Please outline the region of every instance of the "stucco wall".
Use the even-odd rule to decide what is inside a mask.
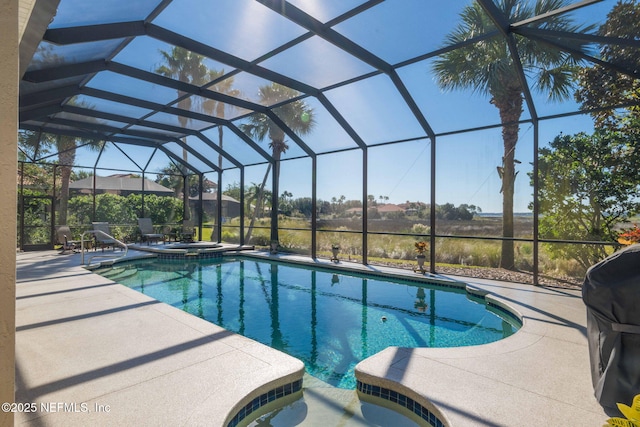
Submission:
[[[0,182],[4,184],[0,185],[0,216],[2,220],[0,224],[0,275],[0,402],[14,402],[15,372],[15,318],[16,216],[16,183],[17,151],[19,59],[18,48],[19,1],[11,0],[0,0],[0,59],[0,132]],[[0,411],[0,425],[5,426],[13,425],[13,415],[9,412]]]

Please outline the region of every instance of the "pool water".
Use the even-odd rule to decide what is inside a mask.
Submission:
[[[333,386],[350,389],[355,389],[354,367],[360,361],[390,346],[413,347],[447,347],[477,345],[496,341],[511,335],[519,328],[518,322],[485,306],[484,300],[471,297],[463,290],[332,271],[248,258],[225,258],[221,260],[200,260],[184,262],[144,260],[121,264],[95,272],[154,298],[237,333],[278,349],[302,360],[308,373]]]

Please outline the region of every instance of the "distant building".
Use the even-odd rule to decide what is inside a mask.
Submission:
[[[405,209],[397,205],[393,204],[386,204],[382,205],[379,205],[376,207],[378,212],[382,215],[399,212],[405,212]]]
[[[227,218],[240,217],[240,202],[229,196],[222,194],[222,217]],[[202,193],[203,205],[203,209],[206,215],[210,217],[215,217],[217,214],[217,192],[212,193]],[[199,197],[189,197],[189,204],[193,215],[197,215],[197,209]]]
[[[406,215],[415,215],[419,213],[421,211],[425,211],[430,206],[423,202],[410,202],[408,201],[405,203],[398,204],[399,207],[403,209]]]
[[[95,176],[95,188],[96,194],[103,194],[105,193],[126,196],[130,194],[140,194],[143,190],[143,183],[145,194],[154,194],[160,196],[171,196],[175,193],[170,189],[147,179],[118,174],[105,177]],[[69,188],[71,194],[93,194],[94,176],[71,182]]]

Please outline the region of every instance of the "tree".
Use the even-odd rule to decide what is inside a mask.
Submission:
[[[514,237],[513,199],[516,174],[515,167],[515,150],[518,139],[519,122],[523,109],[523,86],[506,39],[499,35],[470,45],[462,45],[443,54],[434,61],[433,69],[439,86],[445,90],[468,89],[490,97],[490,101],[498,110],[502,125],[503,159],[498,168],[502,183],[503,205],[502,246],[500,268],[515,269],[514,244],[510,238]],[[515,42],[524,72],[535,82],[534,89],[547,94],[552,100],[560,100],[568,97],[572,86],[572,79],[578,59],[570,54],[526,38],[515,35],[509,35]],[[461,11],[461,24],[446,37],[448,45],[456,45],[495,29],[493,22],[478,1]],[[496,5],[508,22],[517,22],[556,10],[566,5],[565,0],[537,0],[534,6],[515,0],[499,0]],[[532,27],[558,31],[577,32],[587,30],[574,25],[565,15],[555,14],[550,17],[530,23]],[[581,42],[566,41],[578,49],[582,48]]]
[[[221,94],[235,97],[239,97],[242,93],[233,87],[234,83],[234,78],[233,76],[220,80],[224,75],[224,70],[208,70],[208,80],[215,83],[206,87]],[[207,113],[219,118],[224,119],[226,116],[227,110],[234,110],[238,108],[236,107],[218,100],[208,99],[203,102],[203,110]],[[223,149],[223,143],[224,127],[220,125],[218,128],[219,148]],[[219,154],[218,159],[218,166],[221,170],[223,166],[222,154]]]
[[[285,215],[291,216],[293,212],[293,207],[292,200],[293,194],[285,190],[281,195],[279,201],[279,211]]]
[[[203,62],[205,57],[178,46],[174,46],[170,51],[161,50],[160,52],[163,58],[164,64],[157,67],[156,72],[164,76],[190,84],[198,86],[204,85],[209,74],[209,70]],[[193,107],[194,98],[184,91],[178,90],[178,108],[188,111]],[[177,116],[182,127],[186,127],[190,119],[185,116]]]
[[[17,169],[20,177],[19,180],[23,180],[30,188],[42,194],[47,194],[53,187],[52,169],[50,165],[37,164],[28,162],[27,158],[23,152],[24,151],[18,151],[18,160],[24,162],[22,166]],[[24,134],[20,133],[20,138],[22,138]]]
[[[640,52],[637,48],[622,44],[609,43],[604,45],[601,51],[601,59],[613,64],[619,69],[628,70],[627,74],[621,73],[614,69],[597,64],[592,67],[584,67],[579,74],[579,88],[576,93],[576,100],[581,103],[583,109],[590,110],[597,126],[615,129],[625,127],[629,130],[635,130],[636,134],[640,128],[640,107],[637,102],[640,95],[640,81],[636,76],[631,77],[634,71],[640,69]],[[640,33],[640,4],[635,0],[618,2],[609,13],[605,24],[600,27],[599,34],[604,37],[616,37],[626,39],[637,40]],[[629,103],[636,104],[622,113],[615,107]]]
[[[557,136],[548,146],[539,149],[539,199],[541,216],[539,226],[541,237],[547,239],[596,241],[614,242],[617,237],[616,225],[627,220],[640,211],[640,187],[637,177],[640,159],[637,155],[629,155],[632,148],[624,134],[600,130],[591,135],[583,133]],[[547,245],[553,256],[577,260],[585,269],[608,255],[602,245],[555,245]]]
[[[114,194],[105,193],[96,195],[95,200],[95,205],[96,219],[93,218],[93,208],[94,200],[92,196],[84,195],[73,197],[70,201],[70,223],[79,225],[88,224],[95,220],[102,221],[106,221],[112,224],[130,224],[135,222],[137,216],[133,211],[130,204],[126,203],[126,198],[122,196]]]
[[[122,228],[114,224],[133,224],[140,215],[142,208],[142,194],[132,194],[125,196],[105,193],[97,195],[95,199],[95,209],[97,219],[110,222],[116,234],[121,236],[131,231],[126,227]],[[174,197],[149,194],[145,196],[145,204],[149,212],[149,216],[156,225],[182,221],[181,201]],[[92,196],[82,195],[71,198],[69,204],[70,208],[69,223],[77,225],[89,224],[93,219],[94,200]]]
[[[167,77],[174,79],[200,87],[206,83],[209,75],[209,71],[207,67],[203,62],[205,57],[178,46],[174,46],[170,51],[160,51],[165,63],[157,68],[156,72]],[[178,100],[177,107],[186,111],[191,111],[192,108],[197,108],[193,103],[201,98],[191,96],[186,92],[177,89]],[[182,191],[184,198],[184,215],[186,220],[190,218],[187,198],[189,193],[188,188],[188,183],[186,180]],[[179,115],[178,120],[182,128],[186,128],[190,120],[188,116]],[[183,160],[187,163],[188,157],[186,146],[187,142],[186,135],[183,139]],[[183,176],[187,176],[187,168],[183,167],[181,172]]]
[[[80,170],[78,171],[72,171],[71,178],[72,181],[75,181],[91,177],[95,174],[92,172],[85,170]]]
[[[234,80],[233,76],[222,80],[225,70],[211,70],[204,63],[205,57],[183,48],[175,46],[169,51],[160,51],[163,57],[164,64],[155,69],[159,74],[200,87],[210,83],[206,88],[222,94],[237,97],[241,92],[233,88]],[[204,99],[199,97],[192,96],[178,89],[178,108],[189,111],[196,110],[220,118],[224,119],[228,110],[236,107],[218,100],[208,98]],[[181,192],[185,194],[190,194],[189,189],[196,190],[199,186],[191,184],[190,179],[184,183],[185,187]],[[187,127],[190,120],[187,116],[177,116],[182,127]],[[223,126],[218,126],[219,147],[223,149]],[[189,215],[188,204],[185,196],[185,208],[184,215],[188,219]],[[183,150],[183,159],[186,163],[188,159],[186,146]],[[218,167],[222,170],[222,153],[218,157]],[[186,176],[186,168],[182,168],[182,174]],[[187,146],[186,136],[182,142]]]
[[[55,145],[58,152],[58,156],[60,167],[61,184],[60,197],[59,224],[67,224],[67,217],[69,194],[69,187],[72,168],[75,163],[77,142],[76,138],[69,136],[59,135],[55,137]]]
[[[75,163],[77,148],[85,144],[89,149],[99,150],[103,148],[104,142],[99,140],[85,139],[78,138],[66,135],[57,135],[45,134],[40,132],[20,131],[19,140],[19,144],[29,148],[36,152],[55,148],[57,152],[61,176],[61,184],[59,213],[57,220],[59,225],[67,225],[69,194],[69,186],[72,169]],[[51,65],[56,64],[60,65],[65,63],[65,57],[55,53],[52,45],[41,44],[35,57],[36,63]],[[65,104],[88,109],[92,109],[95,107],[84,102],[78,102],[73,99]],[[89,122],[93,122],[97,123],[99,119],[89,118]]]
[[[174,163],[170,163],[159,171],[161,172],[156,175],[155,182],[165,187],[172,189],[176,198],[182,198],[185,186],[183,180],[183,176],[180,170]],[[189,181],[188,186],[189,186],[196,181],[198,177],[192,176]]]
[[[312,214],[313,210],[313,205],[311,197],[301,197],[303,198],[298,198],[292,201],[291,202],[294,212],[297,212],[306,218],[310,218]],[[321,200],[317,200],[317,205],[321,209],[324,204]]]
[[[259,211],[258,201],[260,190],[260,185],[255,183],[251,183],[251,185],[247,187],[243,190],[245,193],[245,209],[247,213],[252,213],[257,216],[256,211]]]
[[[436,205],[436,218],[440,219],[447,220],[469,221],[473,219],[475,213],[481,212],[481,209],[474,205],[462,204],[457,207],[450,203],[446,203],[442,205]]]
[[[103,141],[93,140],[87,140],[65,135],[55,135],[25,131],[21,131],[19,138],[19,143],[23,146],[28,147],[27,150],[38,150],[55,148],[57,154],[61,180],[59,213],[57,217],[57,221],[59,225],[67,225],[67,219],[69,196],[69,185],[73,167],[75,163],[77,147],[84,145],[94,150],[100,150],[103,146]]]
[[[145,217],[151,218],[153,224],[157,225],[180,222],[182,221],[182,201],[176,198],[169,196],[160,196],[153,194],[144,194]],[[129,205],[130,209],[136,216],[135,220],[141,216],[142,208],[142,194],[130,194],[126,196],[125,203]]]
[[[292,89],[275,83],[260,87],[259,92],[260,103],[264,105],[284,104],[276,109],[278,115],[289,128],[298,135],[305,135],[311,132],[315,125],[314,112],[303,100],[287,101],[298,97],[300,93]],[[248,123],[241,125],[242,131],[260,141],[269,138],[269,147],[272,151],[273,163],[269,163],[263,180],[261,184],[256,205],[262,207],[264,196],[264,188],[273,165],[274,173],[274,181],[277,185],[279,181],[279,175],[281,155],[288,149],[285,132],[267,115],[259,113],[250,116]],[[256,209],[252,217],[246,239],[249,243],[258,208]],[[271,240],[278,240],[278,230],[272,223],[272,233]],[[277,187],[274,191],[277,195]]]

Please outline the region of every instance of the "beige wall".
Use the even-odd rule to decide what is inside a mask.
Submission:
[[[15,374],[15,333],[16,239],[16,178],[17,154],[19,57],[18,24],[19,9],[17,0],[0,0],[0,59],[0,131],[0,183],[4,183],[0,187],[0,216],[2,220],[0,224],[0,275],[0,402],[14,402]],[[13,414],[0,411],[0,426],[13,426]]]

